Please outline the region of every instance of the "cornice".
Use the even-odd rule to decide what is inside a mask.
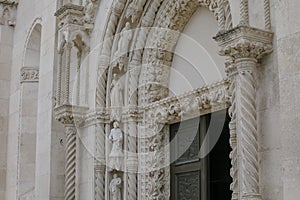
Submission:
[[[225,109],[229,107],[229,97],[227,91],[230,83],[225,78],[225,80],[211,84],[211,85],[202,87],[178,96],[165,98],[159,101],[149,104],[144,107],[124,107],[122,113],[122,123],[131,122],[138,122],[143,120],[143,119],[149,122],[153,121],[161,123],[173,123],[181,120],[190,118]],[[73,124],[79,127],[94,125],[100,123],[110,123],[109,117],[110,115],[110,110],[106,108],[98,108],[95,110],[90,110],[86,107],[66,105],[54,108],[55,118],[63,124]]]
[[[69,3],[67,4],[66,4],[61,7],[56,11],[54,15],[57,17],[60,17],[65,15],[71,12],[75,13],[79,13],[83,12],[84,8],[83,6],[73,4]]]

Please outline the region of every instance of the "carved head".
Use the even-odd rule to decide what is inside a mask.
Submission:
[[[115,128],[119,128],[119,124],[116,120],[113,124],[114,129]]]
[[[119,177],[118,176],[117,174],[113,174],[113,177],[114,179]]]
[[[118,74],[116,73],[113,74],[113,79],[116,80],[118,79]]]
[[[127,30],[130,28],[130,23],[128,22],[126,22],[125,26]]]

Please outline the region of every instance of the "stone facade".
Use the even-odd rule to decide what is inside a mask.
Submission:
[[[0,200],[22,199],[53,200],[95,199],[100,200],[170,199],[170,168],[169,125],[187,119],[227,109],[231,120],[229,124],[231,153],[230,152],[232,182],[230,186],[233,200],[293,200],[300,196],[300,137],[297,133],[299,129],[300,69],[299,64],[300,24],[298,19],[300,4],[297,0],[280,1],[218,0],[62,0],[55,1],[38,0],[0,0]]]

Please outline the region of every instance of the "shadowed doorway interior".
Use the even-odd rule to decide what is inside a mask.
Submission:
[[[215,113],[209,114],[174,124],[170,125],[170,135],[171,143],[170,147],[171,169],[171,200],[231,200],[230,182],[231,184],[230,169],[231,166],[230,161],[229,154],[231,150],[229,143],[229,127],[228,129],[229,118],[225,111],[221,111]],[[206,136],[208,137],[209,146],[213,146],[208,155],[204,158],[200,158],[199,154],[201,146]],[[216,126],[223,126],[221,134],[218,138],[216,144],[213,144],[213,137],[218,136]]]

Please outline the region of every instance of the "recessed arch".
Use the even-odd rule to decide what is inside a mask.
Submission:
[[[30,29],[29,30],[25,43],[23,58],[23,66],[39,68],[40,62],[39,64],[40,58],[40,53],[41,39],[42,19],[40,18],[36,18],[33,23]]]
[[[18,189],[17,193],[18,199],[29,198],[33,198],[34,194],[35,186],[36,153],[37,120],[38,108],[39,77],[40,60],[41,50],[41,35],[42,31],[41,18],[36,18],[28,32],[28,35],[25,41],[23,59],[22,58],[23,65],[20,71],[21,75],[21,81],[20,91],[21,95],[20,100],[20,115],[19,144],[18,169]]]

